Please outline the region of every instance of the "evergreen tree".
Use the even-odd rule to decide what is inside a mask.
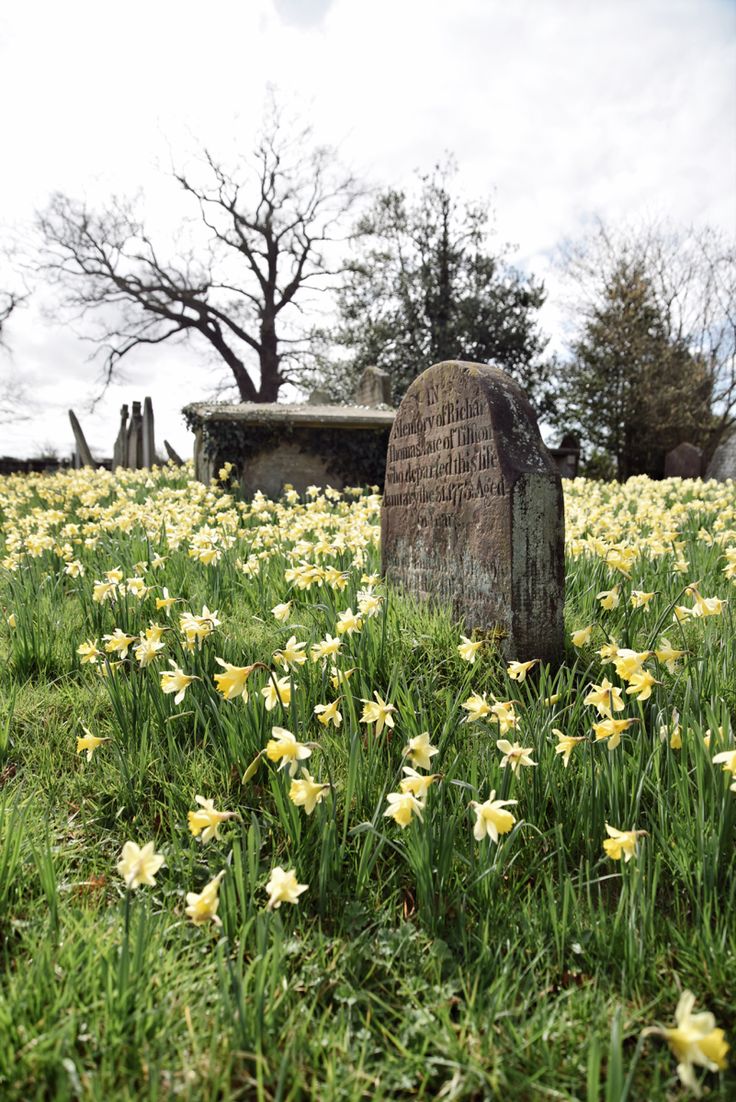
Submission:
[[[460,202],[451,191],[454,169],[436,169],[432,175],[421,177],[421,194],[414,200],[405,191],[387,190],[380,194],[358,227],[359,254],[354,257],[339,297],[339,322],[327,335],[320,363],[321,376],[341,398],[349,398],[361,371],[373,364],[391,373],[394,399],[397,403],[414,377],[435,363],[452,358],[494,364],[508,371],[520,382],[540,410],[546,405],[547,368],[540,358],[546,342],[538,330],[537,313],[545,298],[543,285],[511,268],[504,256],[489,252],[489,211],[486,205]]]

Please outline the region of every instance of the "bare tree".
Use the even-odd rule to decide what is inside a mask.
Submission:
[[[181,337],[197,337],[229,368],[242,401],[275,401],[283,384],[297,380],[306,340],[298,319],[311,290],[330,285],[332,244],[340,240],[340,226],[360,193],[355,178],[339,169],[333,149],[314,145],[310,128],[295,133],[282,123],[278,110],[273,107],[251,157],[231,171],[205,149],[198,174],[175,172],[173,177],[196,206],[199,241],[167,259],[144,227],[131,201],[114,199],[103,212],[91,211],[85,203],[57,193],[36,220],[44,242],[38,269],[60,287],[63,306],[76,318],[97,320],[90,337],[100,345],[106,383],[111,380],[120,361],[137,348]]]
[[[5,377],[0,380],[0,424],[24,418],[23,409],[26,398],[25,392],[21,384],[15,379]],[[0,291],[0,348],[7,352],[6,330],[8,321],[15,310],[25,299],[27,295],[9,291]]]
[[[709,454],[736,421],[736,245],[713,227],[679,229],[663,223],[614,231],[599,221],[591,235],[562,249],[560,262],[573,290],[569,303],[569,316],[574,318],[572,349],[590,324],[596,323],[620,290],[621,272],[636,273],[639,280],[644,280],[662,330],[662,341],[669,347],[686,353],[692,364],[689,391],[708,395],[707,415],[700,420],[699,437]],[[649,386],[662,390],[662,380],[652,371]]]

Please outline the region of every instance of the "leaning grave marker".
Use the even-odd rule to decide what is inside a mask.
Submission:
[[[411,384],[397,412],[389,441],[381,529],[383,569],[386,577],[417,597],[448,602],[467,630],[497,628],[507,658],[557,662],[563,654],[564,554],[564,509],[560,473],[543,443],[533,411],[518,385],[498,368],[471,363],[443,362],[428,369]]]

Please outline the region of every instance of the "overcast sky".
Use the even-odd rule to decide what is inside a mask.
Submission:
[[[260,120],[265,86],[270,82],[313,121],[319,139],[340,144],[343,159],[374,183],[408,184],[415,169],[427,169],[448,150],[455,153],[465,193],[492,197],[500,240],[518,244],[517,264],[545,278],[555,297],[551,260],[561,239],[580,235],[596,214],[613,224],[665,216],[679,223],[707,223],[736,233],[736,2],[730,0],[379,0],[176,0],[133,0],[113,6],[87,0],[7,0],[0,13],[0,100],[3,104],[0,203],[3,237],[23,230],[55,189],[96,202],[143,188],[151,231],[170,226],[172,185],[164,174],[204,143],[224,155],[247,148]],[[93,414],[86,407],[99,388],[99,366],[87,361],[92,349],[68,327],[44,319],[33,298],[7,325],[11,356],[0,351],[0,382],[23,383],[33,402],[33,416],[12,426],[0,425],[0,454],[34,455],[47,443],[66,453],[73,447],[66,410],[75,407],[94,453],[111,455],[120,404],[152,395],[160,447],[164,435],[186,456],[192,444],[179,413],[182,404],[210,395],[220,372],[197,346],[164,346],[130,356],[123,381],[110,389]],[[546,317],[554,327],[553,303]]]

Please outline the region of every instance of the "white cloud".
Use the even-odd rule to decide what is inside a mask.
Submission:
[[[150,218],[158,228],[171,228],[177,200],[159,170],[184,160],[200,138],[225,153],[246,148],[259,119],[265,85],[270,80],[312,117],[319,134],[342,143],[345,156],[376,181],[407,182],[414,168],[427,168],[447,150],[455,151],[467,194],[494,194],[500,240],[517,241],[521,262],[550,279],[549,256],[562,237],[579,233],[595,213],[614,221],[663,216],[682,222],[708,222],[734,231],[733,192],[736,174],[735,8],[724,0],[516,0],[455,0],[453,6],[433,0],[341,0],[218,2],[134,3],[116,9],[81,0],[70,6],[34,0],[7,10],[0,22],[0,95],[15,106],[3,121],[4,171],[0,180],[0,205],[6,221],[22,220],[56,188],[100,200],[143,187]],[[24,453],[46,439],[67,446],[66,407],[81,408],[95,386],[96,370],[84,361],[90,350],[67,330],[42,323],[32,308],[15,316],[8,332],[18,372],[32,382],[38,410],[33,422],[0,431],[0,452]],[[178,408],[211,389],[212,369],[188,347],[172,347],[142,354],[126,366],[130,381],[110,394],[94,415],[81,416],[90,440],[109,453],[121,402],[152,393],[159,423],[176,446],[189,449]]]

